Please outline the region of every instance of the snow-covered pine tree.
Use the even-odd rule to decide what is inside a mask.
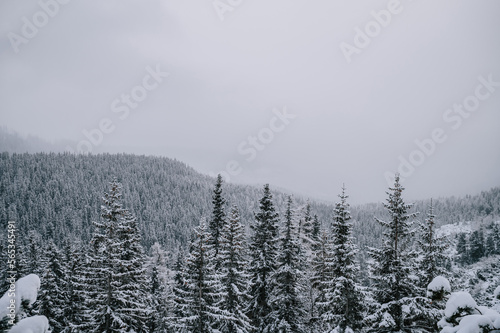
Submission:
[[[421,253],[421,259],[419,263],[420,269],[420,287],[425,290],[434,278],[439,275],[445,275],[445,271],[442,265],[445,259],[443,252],[447,247],[445,236],[437,237],[435,229],[435,216],[433,210],[433,203],[431,198],[431,200],[427,217],[424,222],[420,224],[420,236],[418,242]]]
[[[266,319],[271,310],[269,299],[271,292],[271,278],[276,268],[278,229],[278,214],[275,209],[268,183],[264,187],[263,196],[260,201],[259,211],[255,216],[255,223],[251,227],[253,231],[250,244],[251,260],[249,269],[251,288],[250,294],[251,298],[247,312],[255,328],[258,333],[264,332],[266,325]]]
[[[493,231],[489,233],[486,238],[485,250],[485,254],[486,256],[490,256],[496,254],[496,247],[495,238],[493,232]]]
[[[495,252],[492,254],[500,254],[500,227],[499,223],[494,223],[491,231],[492,237],[495,244]]]
[[[379,223],[386,229],[383,233],[383,243],[380,249],[371,248],[370,253],[374,261],[372,269],[373,277],[374,297],[380,304],[378,311],[369,318],[375,331],[400,331],[405,327],[403,305],[407,299],[413,297],[418,289],[412,276],[414,274],[407,240],[412,233],[412,219],[418,214],[409,212],[412,206],[405,203],[402,197],[403,188],[399,181],[399,175],[396,175],[394,186],[389,189],[387,201],[384,205],[389,214],[389,222],[376,218]]]
[[[224,225],[221,235],[219,256],[221,261],[221,280],[223,291],[223,299],[220,306],[230,315],[221,321],[220,330],[226,333],[247,333],[252,332],[253,328],[250,323],[250,319],[244,313],[246,305],[251,297],[248,294],[248,275],[246,272],[247,261],[245,257],[246,246],[244,230],[240,220],[238,208],[233,206],[227,221]]]
[[[41,286],[38,298],[35,306],[38,310],[38,313],[48,318],[53,333],[61,332],[65,326],[65,310],[68,304],[68,298],[66,285],[67,277],[67,272],[63,262],[61,252],[53,242],[54,241],[50,240],[46,250],[46,259],[47,267],[46,267],[41,280]]]
[[[149,293],[151,296],[152,313],[148,324],[150,332],[162,332],[166,330],[165,319],[167,315],[166,284],[167,284],[166,259],[166,254],[159,243],[155,242],[151,248],[151,256],[148,261],[149,289]]]
[[[479,229],[472,232],[469,239],[469,244],[470,248],[469,257],[472,263],[474,263],[478,261],[483,257],[485,253],[485,249],[484,244],[485,244],[484,235],[482,228]]]
[[[311,214],[311,205],[309,201],[308,200],[304,209],[304,214],[303,219],[300,220],[301,222],[298,229],[298,233],[302,239],[302,240],[305,244],[310,245],[311,241],[311,237],[313,232],[313,217]]]
[[[91,241],[92,249],[88,263],[90,273],[88,277],[92,282],[91,297],[87,297],[88,307],[91,311],[89,318],[88,332],[121,332],[125,331],[148,332],[147,324],[150,312],[149,307],[149,297],[146,286],[147,280],[144,267],[145,258],[135,217],[121,206],[121,185],[116,179],[110,183],[110,191],[103,196],[104,203],[101,207],[101,221],[94,222],[95,232]]]
[[[357,251],[352,234],[353,225],[351,219],[351,215],[348,209],[347,196],[345,192],[345,188],[343,185],[341,194],[339,194],[340,202],[336,202],[331,230],[332,234],[331,238],[332,249],[331,277],[326,296],[327,301],[326,304],[327,310],[322,317],[325,322],[331,325],[331,329],[337,327],[338,332],[343,333],[347,330],[356,330],[360,328],[363,318],[363,295],[357,281],[357,277],[359,273],[359,266],[356,260]]]
[[[462,265],[468,264],[470,262],[469,255],[469,248],[468,241],[467,237],[465,233],[459,233],[456,248],[457,254],[458,256],[456,261]]]
[[[47,264],[47,258],[43,258],[42,254],[47,250],[43,248],[41,244],[41,236],[38,232],[34,230],[30,230],[28,233],[28,243],[26,247],[27,253],[27,269],[30,273],[35,274],[42,276],[44,272],[45,267]],[[52,237],[48,239],[52,242]]]
[[[277,266],[276,270],[272,276],[271,282],[273,286],[270,299],[271,311],[267,316],[267,324],[265,332],[296,333],[303,332],[306,312],[301,298],[303,275],[302,269],[300,241],[295,230],[292,208],[292,200],[289,196],[287,203],[283,228],[279,242],[279,249],[277,259]]]
[[[65,323],[65,327],[62,332],[67,333],[85,331],[85,326],[88,318],[87,315],[89,312],[85,305],[85,297],[88,295],[87,290],[91,285],[92,281],[85,280],[88,276],[85,263],[85,257],[82,253],[82,244],[79,243],[73,244],[71,242],[67,241],[64,247],[64,259],[68,274],[66,282],[67,304],[64,313]]]
[[[310,318],[309,326],[312,328],[311,332],[325,332],[328,326],[323,322],[322,317],[328,310],[328,305],[326,296],[329,284],[332,280],[332,255],[331,244],[326,231],[322,230],[320,234],[320,237],[316,244],[311,264],[311,268],[312,272],[310,281],[314,291],[314,293],[311,301]]]
[[[209,228],[211,235],[211,240],[213,247],[215,257],[217,258],[220,246],[220,241],[222,230],[226,221],[225,218],[226,217],[225,210],[225,204],[226,202],[222,195],[222,187],[223,181],[222,176],[218,174],[214,190],[213,189],[212,202],[213,206],[212,215],[211,219],[209,223]],[[216,264],[218,267],[218,259]]]
[[[184,252],[180,249],[177,255],[175,266],[175,272],[172,284],[172,292],[171,309],[168,317],[165,318],[165,324],[171,331],[183,333],[188,331],[183,318],[189,317],[189,309],[186,301],[186,297],[189,296],[186,279],[187,281]]]
[[[317,215],[315,214],[313,218],[312,226],[311,239],[315,242],[319,241],[321,232],[321,224]],[[314,243],[313,246],[314,248]]]
[[[185,309],[187,316],[179,319],[179,329],[181,332],[204,333],[212,333],[219,328],[221,322],[227,319],[227,314],[221,307],[221,303],[223,296],[220,278],[215,271],[213,241],[203,218],[200,225],[194,229],[194,234],[190,246],[190,252],[187,261],[185,279]]]

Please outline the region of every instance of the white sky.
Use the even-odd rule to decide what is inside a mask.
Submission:
[[[73,0],[55,10],[54,0],[29,1],[3,0],[0,4],[0,124],[24,134],[33,134],[50,140],[69,139],[78,142],[86,139],[82,131],[97,128],[102,119],[111,119],[114,127],[92,151],[122,151],[176,157],[204,173],[224,171],[229,160],[237,161],[242,171],[230,181],[255,184],[267,183],[315,198],[334,200],[344,181],[353,203],[384,200],[387,183],[384,173],[398,170],[400,155],[406,159],[418,148],[414,141],[429,138],[434,128],[441,128],[447,137],[405,180],[408,198],[413,199],[474,193],[500,185],[500,85],[458,125],[457,114],[448,114],[448,122],[443,119],[446,110],[474,95],[480,75],[500,83],[500,2],[495,0],[473,1],[400,0],[398,14],[391,14],[391,21],[348,63],[340,48],[342,42],[354,45],[355,27],[362,29],[375,19],[370,12],[386,9],[397,1],[313,1],[283,0],[223,1],[237,5],[220,20],[211,0],[132,1],[128,0],[96,1]],[[148,67],[170,73],[124,120],[112,111],[111,103],[143,82]],[[273,108],[284,109],[297,116],[249,161],[238,150],[238,146],[259,133],[274,117]],[[42,3],[55,12],[37,32],[18,46],[17,54],[11,42],[13,33],[23,38],[23,24],[44,18]]]

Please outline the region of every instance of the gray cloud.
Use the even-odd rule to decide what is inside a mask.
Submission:
[[[442,128],[448,137],[405,181],[410,198],[472,193],[500,184],[498,143],[500,139],[500,90],[495,92],[454,131],[443,119],[444,111],[473,93],[480,75],[487,77],[490,73],[500,82],[499,3],[495,1],[400,1],[401,11],[348,63],[339,46],[343,42],[354,45],[356,27],[363,29],[374,18],[371,12],[385,10],[390,1],[320,1],[313,4],[301,1],[244,1],[220,20],[210,1],[71,1],[60,8],[28,43],[19,45],[19,52],[15,54],[8,37],[10,32],[22,35],[23,16],[30,20],[41,10],[40,2],[7,0],[0,3],[0,124],[26,134],[33,134],[49,139],[85,140],[82,131],[97,128],[101,119],[110,118],[116,127],[95,150],[124,151],[159,154],[179,158],[204,173],[223,171],[230,160],[240,161],[243,171],[230,180],[237,182],[261,183],[266,182],[314,197],[335,200],[341,184],[345,181],[354,202],[383,200],[386,187],[385,172],[398,170],[400,156],[407,158],[417,147],[413,141],[428,138],[434,128]],[[111,102],[141,83],[148,67],[158,65],[171,74],[122,121],[111,109]],[[250,162],[238,152],[238,145],[270,124],[273,108],[285,107],[298,117],[281,132]]]

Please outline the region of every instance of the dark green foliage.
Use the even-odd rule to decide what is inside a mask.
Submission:
[[[223,182],[222,177],[219,173],[213,192],[212,199],[213,210],[212,211],[212,216],[209,224],[209,228],[211,235],[211,240],[213,243],[214,254],[217,258],[219,252],[221,235],[225,222],[225,200],[222,195],[222,184]]]
[[[272,286],[271,279],[276,269],[278,231],[278,214],[275,210],[269,185],[264,186],[263,196],[260,201],[260,207],[259,211],[255,216],[255,223],[252,227],[253,233],[250,244],[251,260],[249,269],[251,289],[250,293],[251,299],[248,309],[249,316],[258,332],[263,332],[267,326],[266,319],[271,311],[270,296],[272,292]]]
[[[354,329],[360,329],[363,317],[363,297],[357,279],[359,272],[359,265],[356,261],[357,250],[354,244],[354,240],[352,236],[352,224],[347,197],[344,186],[340,195],[339,194],[340,202],[336,203],[331,229],[331,275],[331,279],[327,286],[326,310],[322,317],[326,323],[331,325],[331,328],[339,327],[340,332],[344,332],[347,328]]]
[[[270,299],[270,303],[272,310],[268,315],[267,320],[266,332],[298,333],[304,330],[305,311],[303,302],[301,298],[302,287],[300,283],[303,279],[300,242],[294,224],[294,217],[292,211],[292,200],[289,196],[284,223],[279,243],[279,248],[277,258],[277,265],[276,270],[272,276],[272,284],[273,286]]]
[[[221,235],[219,257],[220,255],[222,297],[221,308],[228,314],[221,322],[220,328],[222,332],[233,333],[244,333],[253,331],[249,319],[245,313],[245,308],[250,298],[248,294],[248,281],[249,277],[246,272],[247,261],[245,255],[247,249],[243,227],[240,222],[239,212],[236,206],[233,206],[227,221],[224,225]]]
[[[46,248],[47,258],[47,265],[41,279],[41,286],[37,301],[38,309],[39,314],[46,316],[52,329],[52,332],[56,333],[60,332],[64,329],[66,320],[66,309],[69,304],[69,299],[67,291],[67,282],[68,276],[63,257],[60,251],[51,240]]]
[[[388,221],[376,219],[385,229],[383,246],[379,249],[371,249],[370,253],[374,259],[373,274],[374,297],[381,305],[379,311],[371,318],[374,322],[374,327],[380,327],[381,323],[383,327],[389,328],[393,331],[399,331],[405,327],[403,311],[404,300],[416,296],[418,289],[411,277],[414,268],[409,246],[409,237],[412,233],[412,219],[417,214],[408,212],[412,206],[405,203],[402,197],[403,188],[399,182],[399,176],[396,176],[394,187],[389,189],[387,201],[384,205],[388,214]]]
[[[88,332],[122,332],[128,330],[133,330],[137,332],[148,332],[147,324],[150,312],[149,306],[150,302],[146,286],[147,281],[144,268],[145,258],[140,242],[140,238],[135,217],[122,207],[121,200],[121,185],[115,179],[110,185],[110,191],[104,195],[102,209],[102,220],[94,223],[96,230],[91,243],[92,249],[87,266],[87,270],[89,274],[87,282],[91,283],[89,292],[85,298],[90,312],[88,318],[89,323]]]
[[[426,220],[420,224],[420,236],[418,242],[422,257],[419,265],[420,267],[420,287],[424,290],[426,289],[428,284],[438,275],[445,275],[445,271],[443,267],[445,259],[443,252],[447,248],[446,239],[445,237],[440,237],[436,236],[435,216],[433,210],[432,199],[431,201]]]

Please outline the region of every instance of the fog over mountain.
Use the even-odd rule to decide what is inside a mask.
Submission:
[[[381,201],[391,173],[401,172],[410,197],[415,199],[475,193],[500,184],[498,151],[500,114],[500,73],[497,14],[500,6],[497,1],[446,1],[437,3],[425,1],[320,1],[313,4],[298,1],[254,2],[237,1],[225,6],[218,1],[161,2],[113,1],[7,1],[0,2],[1,59],[0,64],[0,124],[24,135],[33,135],[49,141],[69,140],[66,150],[123,152],[160,155],[180,159],[204,174],[223,172],[231,182],[257,184],[268,183],[310,196],[331,200],[336,196],[335,189],[345,182],[352,190],[352,200],[357,203]]]

